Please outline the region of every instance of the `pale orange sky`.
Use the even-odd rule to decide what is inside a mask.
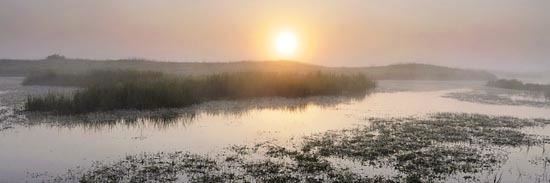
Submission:
[[[363,66],[410,62],[417,62],[473,68],[520,69],[535,69],[550,68],[550,10],[550,1],[544,0],[413,0],[313,0],[303,1],[207,0],[195,1],[173,0],[154,1],[150,0],[81,0],[0,0],[0,58],[41,58],[52,53],[60,53],[70,57],[95,58],[127,58],[134,57],[178,61],[222,61],[278,59],[274,49],[273,39],[277,32],[286,29],[294,31],[300,41],[298,52],[293,59],[310,63],[332,66]]]

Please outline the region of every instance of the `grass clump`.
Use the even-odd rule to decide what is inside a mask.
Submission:
[[[288,73],[247,72],[237,73],[226,73],[202,76],[183,76],[167,75],[155,72],[127,71],[96,71],[83,75],[59,75],[48,73],[44,76],[30,76],[25,80],[25,84],[37,84],[73,86],[80,86],[84,88],[78,91],[71,96],[67,96],[60,94],[50,94],[43,96],[28,97],[25,107],[29,111],[50,111],[62,113],[79,113],[120,109],[146,109],[183,107],[206,101],[225,99],[238,99],[262,97],[298,97],[332,95],[365,95],[368,90],[375,87],[375,82],[370,80],[363,75],[346,75],[328,74],[319,72],[306,74]]]

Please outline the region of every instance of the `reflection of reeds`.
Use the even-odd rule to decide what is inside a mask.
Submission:
[[[502,181],[502,173],[498,174],[495,174],[493,179],[493,183],[501,183]]]
[[[282,110],[290,112],[298,112],[304,110],[309,106],[328,107],[332,107],[339,104],[351,102],[363,99],[363,97],[355,96],[317,96],[319,97],[291,98],[274,97],[240,100],[234,100],[212,101],[184,108],[170,108],[150,110],[121,110],[106,112],[97,112],[84,114],[66,115],[49,115],[46,113],[25,113],[25,117],[30,121],[29,125],[46,123],[69,128],[80,127],[91,130],[109,129],[119,125],[135,128],[145,125],[154,127],[160,129],[170,128],[174,125],[186,125],[194,121],[196,117],[200,115],[215,116],[222,115],[239,117],[237,116],[247,115],[250,111],[259,110]]]
[[[364,96],[368,90],[375,87],[375,83],[362,75],[345,75],[327,74],[319,72],[306,74],[288,73],[273,73],[251,72],[215,74],[214,75],[178,77],[154,72],[124,71],[98,71],[83,75],[58,75],[47,72],[44,77],[32,76],[25,80],[25,84],[47,84],[77,86],[84,85],[84,89],[77,91],[70,97],[59,94],[52,94],[36,97],[28,97],[25,107],[27,111],[50,111],[62,113],[78,113],[119,109],[140,109],[171,108],[188,106],[210,100],[237,99],[265,97],[287,97],[291,98],[311,96],[343,95]]]
[[[192,122],[197,115],[195,111],[188,110],[166,109],[162,109],[160,110],[138,111],[130,110],[111,112],[102,112],[73,115],[50,115],[42,113],[26,113],[25,116],[29,121],[27,125],[51,124],[58,127],[73,128],[82,128],[88,130],[98,130],[116,128],[114,127],[121,126],[131,128],[136,128],[145,126],[152,127],[159,129],[164,129],[172,127],[175,125],[186,125]]]

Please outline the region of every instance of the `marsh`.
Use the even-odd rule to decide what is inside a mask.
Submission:
[[[200,0],[155,1],[117,0],[70,1],[66,0],[0,0],[0,183],[38,182],[97,183],[179,182],[338,183],[356,182],[367,183],[427,182],[434,183],[514,183],[519,182],[550,183],[550,154],[547,150],[550,140],[550,37],[550,0],[464,0],[321,1],[311,0]]]
[[[52,91],[69,93],[75,89],[44,86],[21,86],[23,78],[1,78],[3,89],[0,95],[3,102],[2,121],[0,163],[1,181],[18,182],[64,181],[69,182],[87,180],[92,182],[110,180],[113,171],[129,171],[137,174],[115,173],[117,181],[143,180],[143,176],[159,181],[177,181],[232,180],[266,181],[278,179],[289,181],[345,181],[392,181],[417,180],[442,182],[471,181],[493,181],[496,177],[506,182],[547,180],[546,160],[550,155],[545,150],[550,128],[545,127],[550,116],[550,108],[542,106],[476,103],[447,97],[450,93],[489,90],[482,81],[380,81],[376,90],[362,97],[324,96],[297,98],[272,97],[240,100],[226,100],[212,101],[178,109],[108,111],[74,115],[49,115],[16,111],[23,104],[28,94],[44,94]],[[410,161],[427,160],[443,155],[448,157],[472,155],[470,160],[448,159],[433,160],[441,169],[410,169],[404,164],[404,153],[409,153]],[[376,142],[369,139],[389,132],[378,149],[362,149],[368,156],[354,153],[353,147],[367,147]],[[328,140],[340,142],[345,139],[357,139],[359,144],[349,146],[350,149],[327,145],[336,143],[319,143]],[[396,151],[398,156],[378,157],[371,153]],[[392,144],[392,139],[402,141],[417,139],[416,143]],[[470,134],[447,134],[457,128],[465,130]],[[473,119],[484,121],[476,125],[460,125]],[[189,168],[190,162],[204,162],[204,166]],[[482,124],[491,125],[482,131],[474,131]],[[502,132],[494,130],[508,130],[508,136],[501,136]],[[305,151],[304,147],[315,147],[316,151]],[[448,116],[437,116],[438,113],[457,114]],[[275,168],[276,172],[256,172]],[[463,116],[459,114],[479,114],[480,116]],[[293,170],[300,170],[301,174],[296,175]],[[477,143],[466,148],[460,146]],[[173,166],[162,162],[175,162]],[[205,171],[213,174],[196,173]],[[402,136],[410,133],[413,137]]]

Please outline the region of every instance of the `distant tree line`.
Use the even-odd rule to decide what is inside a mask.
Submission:
[[[44,59],[47,60],[65,60],[66,58],[66,57],[60,54],[53,54],[48,56]]]
[[[54,54],[45,58],[37,60],[24,60],[0,59],[0,76],[13,76],[24,77],[31,73],[44,72],[50,70],[59,73],[79,73],[81,74],[95,70],[127,70],[156,71],[165,73],[185,75],[199,75],[234,72],[250,72],[254,71],[265,72],[283,72],[306,73],[320,71],[341,74],[364,74],[370,78],[376,80],[473,80],[486,81],[498,79],[495,75],[485,71],[461,69],[422,64],[400,64],[384,66],[364,67],[328,67],[299,62],[281,61],[249,61],[227,62],[166,62],[136,58],[124,59],[99,59],[101,60],[72,58],[58,54]]]
[[[537,84],[531,83],[523,83],[523,82],[516,79],[498,79],[500,80],[495,80],[487,82],[487,86],[492,87],[508,89],[520,90],[539,91],[543,92],[545,97],[550,100],[550,85]]]

